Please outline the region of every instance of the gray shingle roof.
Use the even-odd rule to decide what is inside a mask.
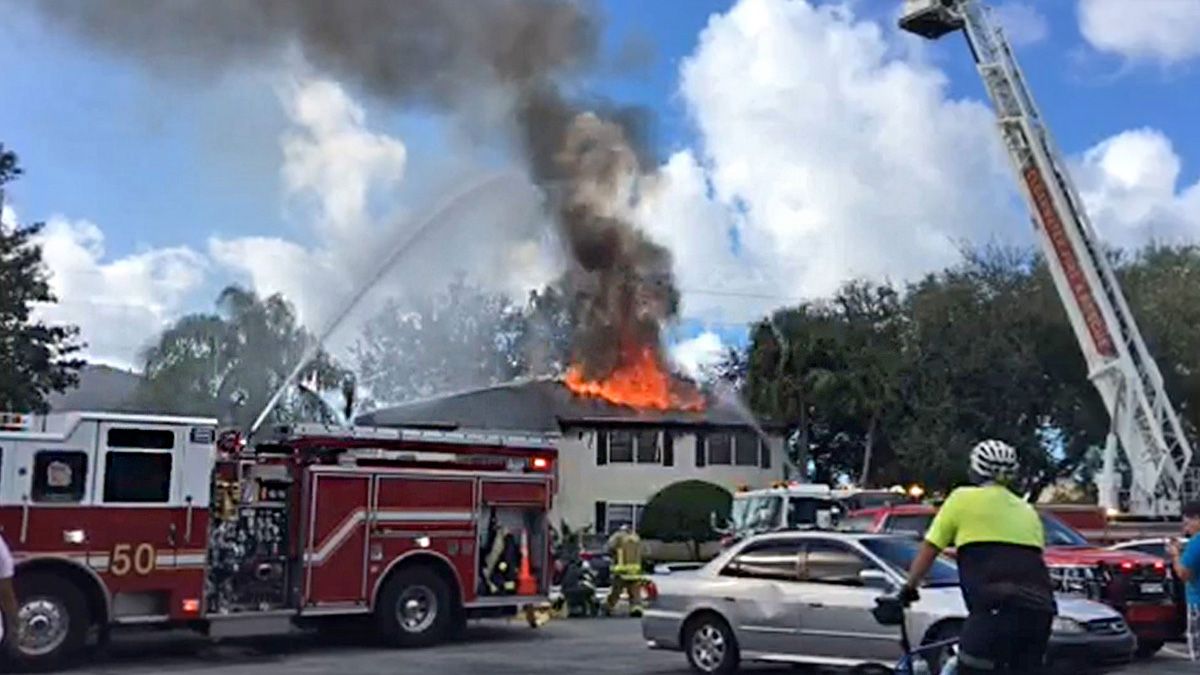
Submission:
[[[52,412],[84,411],[95,412],[144,412],[131,402],[142,377],[135,373],[99,364],[87,364],[79,371],[79,385],[62,393],[52,393],[47,400]]]
[[[573,425],[636,425],[747,428],[751,423],[736,403],[709,396],[705,411],[643,410],[611,404],[600,399],[576,396],[557,380],[539,379],[530,381],[488,387],[404,404],[367,413],[356,418],[356,424],[371,426],[403,426],[511,430],[551,433]],[[778,425],[762,424],[774,428]]]

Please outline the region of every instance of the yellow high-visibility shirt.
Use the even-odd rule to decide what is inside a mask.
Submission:
[[[952,546],[959,547],[974,543],[1004,543],[1044,548],[1044,532],[1040,517],[1032,506],[1003,486],[990,485],[978,487],[961,487],[953,491],[938,511],[925,536],[926,541],[941,549]]]

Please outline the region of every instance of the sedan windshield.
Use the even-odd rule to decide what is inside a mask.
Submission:
[[[920,547],[920,542],[911,539],[896,537],[878,537],[861,540],[862,545],[885,562],[901,575],[906,575]],[[928,587],[956,586],[960,583],[956,565],[943,558],[937,558],[923,584]]]
[[[1042,513],[1041,518],[1043,523],[1045,543],[1048,546],[1090,546],[1089,542],[1081,534],[1070,527],[1057,518],[1048,514]]]

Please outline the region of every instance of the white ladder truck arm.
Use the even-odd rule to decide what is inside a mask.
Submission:
[[[1147,349],[1100,240],[1093,229],[1064,162],[1036,106],[1007,40],[980,0],[907,0],[899,24],[902,29],[931,39],[962,30],[996,112],[1003,144],[1016,172],[1019,186],[1030,208],[1051,275],[1083,353],[1090,377],[1112,417],[1100,487],[1101,507],[1118,510],[1120,481],[1115,468],[1116,443],[1123,449],[1132,474],[1128,511],[1138,516],[1178,515],[1184,493],[1192,491],[1188,478],[1192,449],[1166,392],[1161,373]]]

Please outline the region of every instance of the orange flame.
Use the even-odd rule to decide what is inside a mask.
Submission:
[[[602,380],[587,380],[580,365],[572,365],[567,371],[564,382],[568,389],[578,395],[602,398],[612,403],[643,409],[699,411],[705,409],[704,398],[701,393],[689,385],[677,381],[663,367],[653,350],[647,347],[635,350],[612,372]]]

